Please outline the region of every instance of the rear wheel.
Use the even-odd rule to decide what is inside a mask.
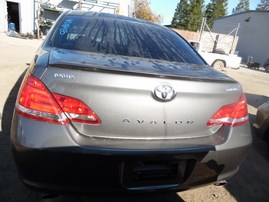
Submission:
[[[220,60],[217,60],[213,62],[212,67],[218,69],[222,69],[226,66],[225,65],[224,61]]]

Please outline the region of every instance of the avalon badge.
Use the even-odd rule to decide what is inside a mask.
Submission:
[[[173,99],[175,97],[176,93],[173,87],[169,85],[159,85],[161,86],[157,86],[154,90],[154,93],[155,97],[162,101],[169,101]]]

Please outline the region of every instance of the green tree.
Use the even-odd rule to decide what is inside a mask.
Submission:
[[[161,23],[162,21],[162,17],[161,15],[157,15],[152,12],[150,8],[150,2],[147,0],[134,0],[134,8],[133,17],[134,17],[145,20],[150,21],[157,23]]]
[[[187,28],[188,20],[189,12],[188,14],[189,7],[188,0],[179,0],[181,1],[177,4],[177,8],[175,10],[174,16],[172,22],[171,21],[171,26],[175,28],[182,29],[186,30]]]
[[[227,13],[228,0],[211,0],[211,2],[206,5],[205,16],[207,19],[207,23],[210,28],[212,28],[214,21],[218,18],[226,15]]]
[[[250,4],[249,0],[240,0],[240,1],[234,9],[233,8],[232,14],[235,14],[243,12],[250,10],[249,5]]]
[[[202,22],[203,16],[203,14],[204,0],[190,0],[189,11],[189,16],[187,22],[188,22],[187,27],[187,29],[191,31],[195,31],[199,30],[200,27]]]
[[[259,4],[257,6],[256,10],[269,10],[269,0],[261,0]]]

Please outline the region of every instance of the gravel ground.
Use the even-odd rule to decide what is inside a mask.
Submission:
[[[269,155],[267,149],[266,144],[259,139],[253,133],[253,145],[247,158],[242,165],[238,173],[228,181],[228,185],[224,187],[218,187],[210,185],[178,193],[160,194],[136,196],[91,196],[61,196],[50,199],[41,199],[41,195],[26,188],[20,181],[17,176],[16,170],[9,147],[9,131],[11,118],[16,96],[21,79],[20,77],[27,67],[26,63],[30,63],[35,51],[43,40],[38,40],[20,39],[8,37],[4,34],[0,32],[0,50],[1,54],[0,67],[0,156],[0,201],[54,201],[83,201],[100,202],[109,201],[122,202],[126,201],[133,202],[141,202],[145,201],[164,202],[202,201],[268,201],[269,195]],[[238,80],[242,85],[248,99],[250,118],[253,123],[257,107],[264,102],[269,99],[269,74],[259,71],[255,71],[244,68],[240,68],[239,70],[225,69],[224,73]]]

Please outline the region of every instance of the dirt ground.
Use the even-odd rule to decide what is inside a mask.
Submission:
[[[26,64],[30,62],[36,50],[43,40],[20,39],[8,37],[4,34],[0,32],[0,123],[0,201],[55,201],[80,201],[103,202],[109,201],[116,202],[123,202],[127,201],[132,202],[160,202],[205,201],[265,201],[269,201],[269,154],[265,143],[259,139],[253,134],[253,144],[248,156],[241,166],[240,170],[234,177],[230,179],[225,187],[218,187],[210,185],[178,193],[159,194],[136,196],[86,196],[61,196],[51,199],[42,199],[40,194],[30,190],[23,185],[18,178],[10,150],[9,143],[9,132],[13,109],[19,85],[21,81],[20,77],[27,67]],[[238,80],[242,85],[247,97],[249,106],[249,111],[251,122],[254,120],[257,107],[269,99],[269,74],[261,71],[255,71],[244,68],[240,68],[239,70],[225,69],[224,73]]]

